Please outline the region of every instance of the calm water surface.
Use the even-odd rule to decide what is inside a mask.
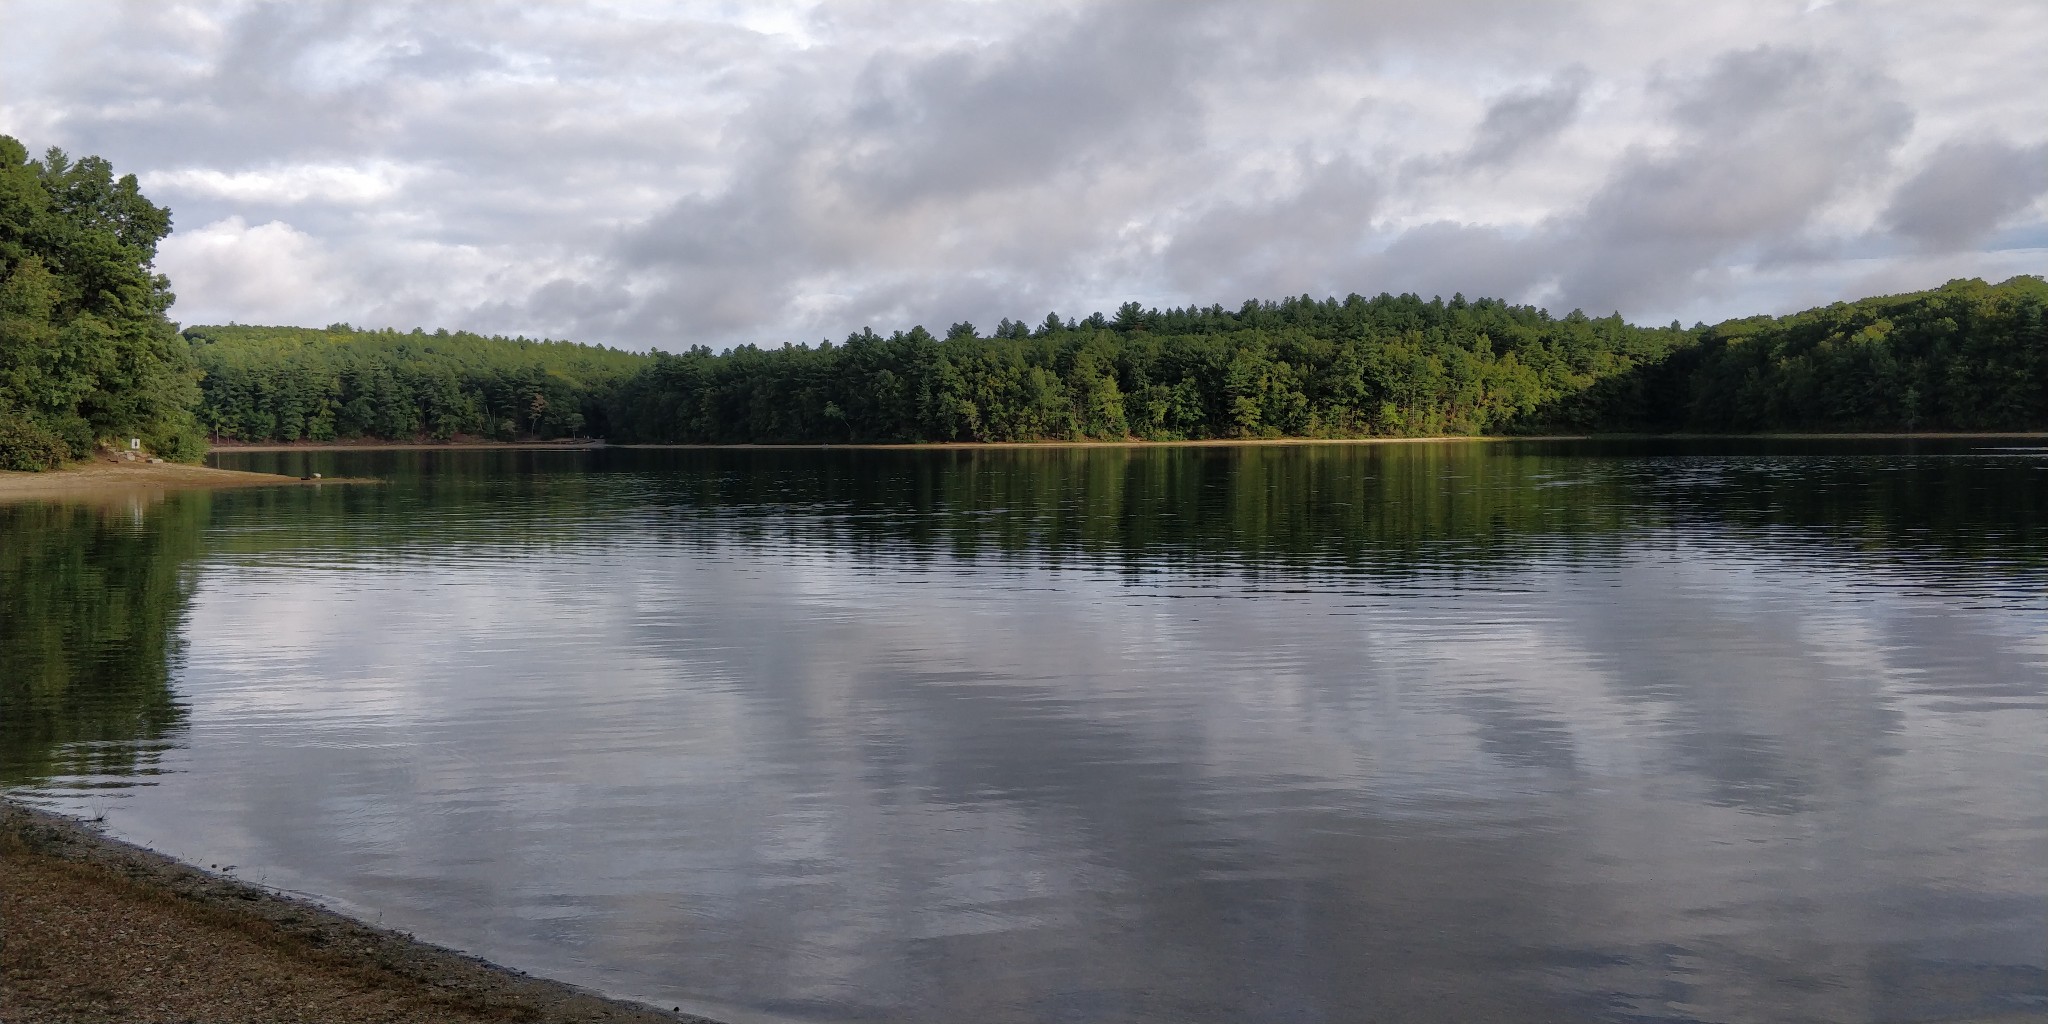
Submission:
[[[991,452],[244,453],[230,467],[384,477],[387,485],[183,495],[151,505],[0,507],[0,785],[47,807],[105,816],[116,834],[538,973],[737,1020],[1052,1021],[1916,1021],[2048,1016],[2048,452],[2002,442],[1546,443]]]

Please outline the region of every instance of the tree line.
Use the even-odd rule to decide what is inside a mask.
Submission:
[[[629,441],[705,443],[1410,436],[1574,432],[1742,432],[1780,430],[2027,430],[2048,428],[2048,281],[2023,275],[1996,285],[1962,279],[1928,291],[1842,302],[1782,317],[1754,317],[1708,326],[1652,328],[1488,300],[1424,300],[1414,295],[1290,300],[1158,311],[1127,304],[1112,318],[1047,319],[1035,328],[1006,320],[985,338],[969,324],[956,324],[940,339],[919,328],[882,337],[865,330],[836,345],[659,354],[603,399],[615,437]]]
[[[884,336],[865,329],[836,344],[641,354],[549,341],[331,328],[197,327],[186,332],[204,374],[201,419],[215,435],[240,439],[599,436],[644,443],[800,443],[1391,437],[1525,433],[1811,430],[2021,430],[2048,427],[2048,282],[2024,275],[1996,285],[1965,279],[1928,291],[1839,303],[1787,316],[1654,328],[1484,299],[1378,295],[1161,310],[1126,304],[1113,316],[1002,323],[986,335],[964,322],[936,337],[920,326]]]
[[[246,441],[326,441],[355,438],[448,440],[459,435],[498,439],[603,436],[607,429],[607,397],[626,377],[648,363],[648,356],[560,341],[482,336],[466,332],[357,330],[344,323],[324,328],[205,326],[183,332],[202,371],[199,419],[211,436]]]
[[[1148,310],[1128,303],[1113,316],[1064,321],[1054,314],[1035,327],[1005,321],[986,337],[963,322],[939,338],[920,327],[883,337],[866,329],[838,344],[657,354],[650,365],[623,382],[610,399],[609,423],[620,440],[690,442],[870,442],[1401,436],[1492,433],[1574,413],[1566,399],[1599,381],[1663,358],[1691,339],[1683,328],[1638,328],[1615,318],[1552,317],[1541,309],[1489,300],[1353,295],[1342,300],[1301,298],[1224,307]]]
[[[1836,303],[1787,316],[1731,320],[1702,331],[1697,343],[1677,350],[1625,382],[1639,408],[1614,422],[1629,429],[1728,432],[1787,430],[1883,431],[1888,430],[2034,430],[2048,428],[2048,282],[2037,276],[2017,276],[1995,286],[1972,278],[1922,292]]]

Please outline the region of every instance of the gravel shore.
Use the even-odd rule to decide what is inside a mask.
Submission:
[[[711,1024],[701,1018],[604,998],[572,986],[541,980],[350,919],[305,902],[210,873],[101,834],[89,824],[0,799],[0,1020],[10,1024],[50,1022],[403,1022],[649,1022]]]

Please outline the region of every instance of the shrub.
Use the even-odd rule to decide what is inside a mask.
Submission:
[[[58,467],[73,456],[73,449],[61,436],[34,420],[6,412],[0,412],[0,470],[41,471]]]

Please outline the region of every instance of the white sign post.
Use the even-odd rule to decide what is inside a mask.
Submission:
[[[131,451],[139,450],[140,446],[139,438],[131,438],[130,441],[129,447]]]

